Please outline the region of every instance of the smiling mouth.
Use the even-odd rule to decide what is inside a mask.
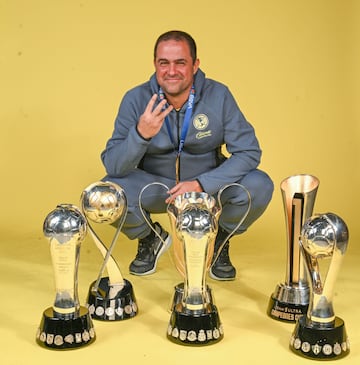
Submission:
[[[170,77],[166,78],[165,77],[165,81],[180,81],[183,79],[180,77],[173,77],[169,78]]]

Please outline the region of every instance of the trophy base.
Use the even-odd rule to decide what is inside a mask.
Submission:
[[[90,287],[87,299],[87,305],[90,315],[94,320],[111,321],[118,321],[131,318],[137,315],[138,311],[137,304],[132,285],[128,280],[124,279],[124,287],[117,293],[115,297],[110,299],[108,296],[110,287],[109,286],[109,277],[104,277],[100,279],[99,287],[100,291],[96,294],[92,292],[92,288],[95,284],[95,280],[90,286]],[[99,292],[105,293],[102,297]]]
[[[335,360],[346,356],[350,351],[349,341],[346,332],[344,322],[341,318],[337,317],[336,316],[334,326],[330,328],[315,328],[312,326],[307,325],[305,315],[297,323],[290,340],[290,349],[298,355],[309,359],[324,360]]]
[[[167,338],[173,342],[183,345],[190,345],[194,346],[199,345],[209,345],[220,341],[223,337],[223,329],[221,324],[216,306],[211,305],[212,309],[210,313],[198,314],[195,315],[186,313],[178,312],[175,310],[172,312],[167,332]]]
[[[274,292],[269,301],[267,312],[268,316],[276,320],[284,322],[292,323],[296,323],[299,318],[307,314],[309,299],[309,288],[307,287],[301,288],[288,286],[283,284],[279,284],[276,288]]]
[[[41,346],[49,349],[64,350],[73,349],[88,345],[94,341],[96,337],[91,318],[87,309],[87,308],[80,306],[79,315],[75,318],[67,319],[63,319],[56,317],[52,307],[47,308],[43,313],[42,319],[36,335],[36,342]]]
[[[184,284],[185,283],[181,282],[174,287],[174,295],[171,301],[169,308],[169,313],[173,313],[172,312],[179,303],[182,303],[183,298],[184,294]],[[212,292],[211,288],[207,285],[206,288],[206,299],[208,303],[214,303]]]

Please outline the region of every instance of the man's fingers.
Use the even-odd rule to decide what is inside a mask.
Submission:
[[[153,95],[149,101],[146,107],[145,112],[150,113],[153,111],[153,107],[157,98],[157,94],[153,94]]]
[[[158,96],[157,94],[153,94],[146,107],[144,114],[152,114],[163,119],[172,111],[173,107],[174,106],[170,105],[164,109],[163,109],[167,102],[166,99],[161,100],[155,108],[154,107],[156,101]]]
[[[171,105],[169,105],[166,109],[161,112],[159,116],[163,119],[173,110],[173,106]]]
[[[164,106],[165,106],[167,101],[164,99],[162,100],[161,100],[157,106],[152,110],[152,113],[156,115],[160,115],[162,114],[162,110]],[[154,106],[154,103],[153,104]]]

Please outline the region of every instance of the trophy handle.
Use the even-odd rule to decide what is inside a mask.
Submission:
[[[323,293],[323,286],[322,284],[320,272],[319,265],[317,258],[310,256],[306,251],[302,245],[301,241],[299,241],[299,245],[304,259],[305,260],[305,264],[312,282],[312,285],[314,293],[319,294]]]
[[[215,257],[213,262],[216,260],[222,248],[227,241],[238,229],[244,221],[248,215],[251,207],[251,201],[252,203],[250,192],[246,189],[244,185],[237,183],[232,183],[222,187],[219,191],[217,195],[217,200],[219,207],[219,213],[221,213],[222,209],[221,196],[224,191],[228,188],[232,186],[237,186],[241,188],[246,192],[248,199],[248,206],[246,211],[244,215],[234,229],[230,232],[226,238],[222,243]],[[164,240],[154,228],[146,215],[143,210],[141,200],[142,202],[142,195],[145,190],[149,187],[153,185],[159,185],[164,187],[168,191],[170,190],[167,185],[159,182],[154,182],[144,186],[141,191],[139,195],[139,207],[142,215],[144,219],[148,225],[155,234],[161,241],[164,245],[165,244]],[[171,203],[167,206],[169,207]],[[169,208],[168,211],[169,213]]]
[[[115,234],[110,245],[107,250],[104,245],[99,238],[89,223],[88,224],[90,232],[91,233],[98,248],[101,252],[104,258],[103,262],[101,267],[96,281],[91,289],[93,293],[97,293],[99,291],[99,287],[105,268],[107,268],[109,276],[110,285],[117,292],[121,290],[125,283],[124,279],[118,266],[116,262],[112,256],[112,252],[117,240],[120,233],[126,217],[127,209],[124,214],[121,218]],[[111,294],[116,295],[116,293]]]
[[[127,203],[125,206],[125,210],[119,219],[119,223],[116,232],[108,249],[105,246],[91,225],[88,220],[88,227],[91,234],[97,247],[103,255],[104,259],[97,278],[94,284],[91,289],[92,293],[96,295],[99,291],[99,285],[106,267],[109,275],[109,283],[112,290],[111,296],[114,296],[124,287],[125,283],[124,279],[118,266],[112,255],[113,248],[114,248],[126,218],[127,212]],[[85,211],[84,206],[84,202],[82,198],[82,210]]]
[[[338,217],[333,214],[327,213],[329,214],[324,214],[324,217],[328,223],[330,228],[333,232],[334,238],[334,244],[332,256],[330,266],[327,273],[326,278],[324,285],[323,291],[328,298],[332,301],[333,297],[333,289],[345,253],[347,248],[348,242],[348,231],[347,227],[343,221]],[[336,224],[333,220],[337,218],[338,222]]]
[[[213,262],[215,262],[219,255],[222,249],[225,244],[230,238],[238,229],[242,224],[247,217],[251,208],[252,201],[250,193],[245,187],[244,185],[237,183],[232,183],[222,187],[219,191],[217,195],[217,199],[219,207],[220,207],[219,212],[219,214],[222,210],[221,196],[224,191],[228,188],[232,186],[237,186],[241,188],[246,192],[248,199],[248,204],[247,209],[245,213],[239,222],[236,226],[227,236],[221,244],[216,254],[213,259]]]
[[[150,183],[144,186],[140,192],[138,200],[139,204],[139,208],[142,215],[144,219],[148,225],[151,229],[164,245],[166,245],[165,241],[164,240],[161,236],[156,230],[153,226],[148,218],[144,212],[143,208],[142,207],[142,195],[145,190],[149,187],[153,185],[158,185],[162,186],[168,191],[170,190],[168,186],[162,183],[156,182],[152,182],[154,183]]]

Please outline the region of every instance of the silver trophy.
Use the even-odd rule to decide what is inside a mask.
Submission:
[[[299,319],[290,340],[290,348],[297,354],[306,358],[322,360],[335,360],[345,356],[350,352],[349,342],[343,320],[335,315],[333,307],[334,285],[337,276],[348,245],[348,230],[344,221],[338,216],[332,213],[314,215],[303,224],[301,234],[300,243],[311,285],[311,295],[307,314]]]
[[[206,277],[214,255],[214,245],[218,229],[218,221],[222,210],[220,198],[223,191],[231,185],[226,185],[218,194],[218,201],[212,196],[204,192],[188,192],[176,197],[173,203],[169,204],[167,210],[171,225],[173,238],[173,254],[176,268],[184,280],[176,286],[167,333],[167,338],[173,342],[184,345],[206,345],[218,342],[223,338],[224,334],[217,307],[214,303],[212,293],[206,282]],[[249,203],[246,213],[229,237],[241,226],[249,211],[251,199],[249,192],[241,185],[232,183],[246,191]],[[227,241],[228,236],[220,247]],[[141,207],[141,193],[139,199]],[[147,215],[143,214],[145,219]]]
[[[86,235],[87,229],[86,221],[79,209],[75,206],[70,204],[59,204],[54,211],[49,213],[44,222],[43,227],[44,236],[50,241],[50,249],[55,279],[56,296],[53,306],[44,311],[41,323],[37,331],[36,340],[39,345],[47,348],[61,350],[78,348],[91,343],[95,340],[95,333],[90,315],[87,308],[80,305],[78,295],[78,269],[80,254],[80,246]]]
[[[280,185],[285,213],[287,240],[287,261],[285,282],[278,284],[272,294],[268,305],[267,314],[272,318],[281,321],[293,323],[301,316],[306,314],[309,302],[309,296],[310,290],[307,276],[302,255],[301,255],[299,243],[300,232],[303,224],[312,214],[317,191],[319,184],[319,180],[311,175],[301,174],[288,177],[282,181]]]
[[[81,204],[82,210],[87,219],[89,230],[97,247],[103,256],[103,261],[97,279],[91,283],[87,299],[87,305],[93,319],[108,321],[117,321],[132,318],[137,314],[138,310],[137,304],[132,285],[128,280],[124,278],[112,254],[120,233],[127,214],[127,200],[124,191],[119,185],[112,182],[108,182],[99,181],[90,185],[82,192],[81,199]],[[91,222],[99,224],[109,224],[118,225],[115,234],[108,248],[101,240],[91,224]],[[106,268],[108,276],[103,276]]]

